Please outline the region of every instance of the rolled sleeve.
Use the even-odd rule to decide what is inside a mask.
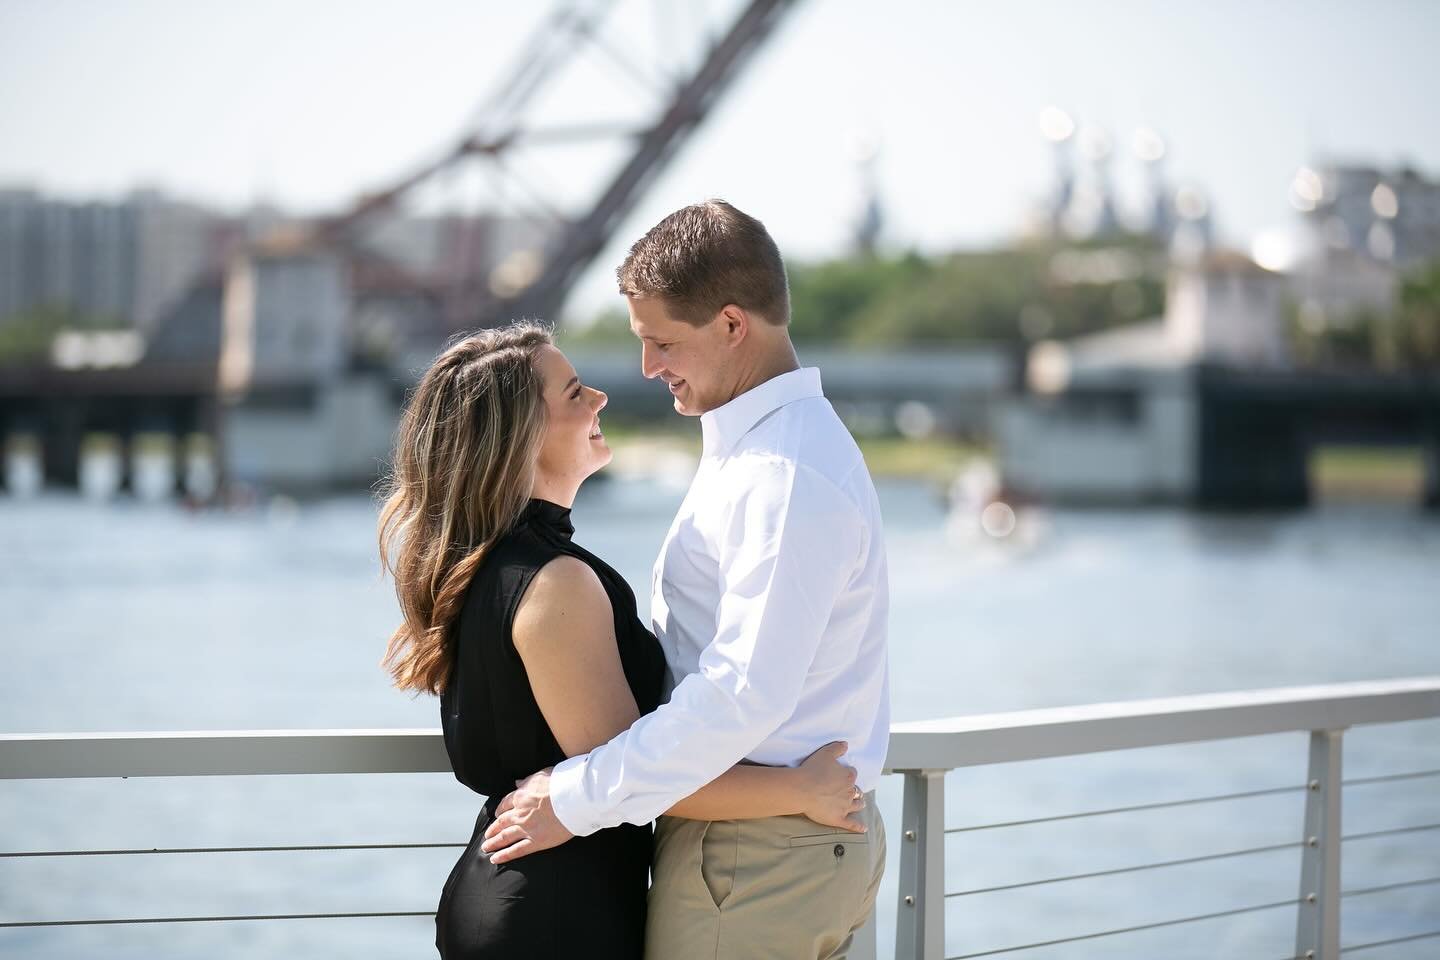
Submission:
[[[551,777],[551,802],[558,819],[576,836],[623,823],[646,823],[714,779],[753,750],[793,713],[833,608],[854,573],[865,543],[864,519],[850,499],[829,480],[804,467],[783,461],[763,463],[730,506],[718,552],[722,591],[715,636],[701,654],[698,669],[676,685],[670,700],[604,745],[557,765]]]

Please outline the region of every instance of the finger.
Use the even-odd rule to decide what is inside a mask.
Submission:
[[[497,807],[496,812],[497,816],[502,815],[514,807],[516,800],[517,792],[511,792],[505,796]]]
[[[847,830],[856,833],[867,833],[867,826],[855,816],[850,816],[845,818],[843,825]]]
[[[498,864],[511,861],[527,855],[533,851],[534,842],[531,838],[527,837],[514,844],[494,854],[490,858],[491,864]]]
[[[848,745],[846,741],[834,741],[824,745],[819,751],[824,757],[832,761],[836,761],[848,751]]]
[[[509,846],[526,837],[525,831],[517,826],[511,826],[502,830],[492,837],[486,839],[481,846],[481,852],[487,854],[491,853]]]
[[[487,828],[484,835],[487,839],[492,837],[509,827],[514,826],[518,824],[518,820],[514,814],[507,814],[496,818]]]

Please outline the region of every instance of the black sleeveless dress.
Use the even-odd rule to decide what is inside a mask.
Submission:
[[[455,662],[440,705],[447,752],[458,781],[488,798],[476,821],[472,838],[444,884],[436,916],[436,946],[445,960],[610,958],[641,959],[652,840],[651,826],[620,825],[498,866],[478,850],[497,805],[521,778],[566,759],[537,704],[511,634],[512,621],[522,595],[539,569],[560,555],[574,556],[593,568],[611,601],[617,645],[624,673],[642,714],[658,706],[666,664],[659,644],[637,618],[634,594],[618,572],[573,542],[569,509],[533,498],[514,529],[497,542],[473,578],[455,629]]]

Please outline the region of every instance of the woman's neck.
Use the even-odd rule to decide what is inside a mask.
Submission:
[[[566,508],[571,508],[579,487],[579,483],[562,481],[551,477],[537,476],[530,492],[531,498],[545,500]]]

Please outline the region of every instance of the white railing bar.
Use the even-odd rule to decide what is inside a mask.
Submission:
[[[944,894],[947,899],[952,898],[997,892],[1077,880],[1111,876],[1162,868],[1199,863],[1254,854],[1275,852],[1304,846],[1301,841],[1290,842],[1219,853],[1090,872],[983,888],[952,892]]]
[[[1415,825],[1358,833],[1342,836],[1342,841],[1370,839],[1380,837],[1440,829],[1440,823]]]
[[[0,734],[0,779],[25,779],[225,775],[411,773],[451,773],[440,729],[396,729],[356,730],[290,730],[49,734]]]
[[[1288,786],[1170,801],[1165,801],[1020,820],[973,825],[945,829],[947,835],[1094,817],[1151,810],[1261,796],[1302,792],[1308,789],[1306,785]]]
[[[1432,877],[1430,878],[1418,879],[1344,891],[1340,893],[1342,897],[1367,895],[1382,892],[1440,883],[1440,877]]]
[[[897,724],[892,728],[886,765],[888,771],[942,769],[1115,750],[1418,719],[1440,716],[1440,677],[1418,678],[1213,694],[1038,710]],[[105,733],[79,734],[0,734],[0,780],[90,777],[451,772],[439,729],[383,729]]]
[[[1440,716],[1440,675],[1412,678],[1210,694],[899,723],[893,726],[886,766],[891,770],[944,769],[1146,747],[1282,733],[1337,729],[1366,724],[1398,722]]]
[[[36,921],[20,921],[0,922],[1,928],[73,926],[135,924],[250,921],[261,920],[420,917],[432,917],[436,912],[432,909],[424,911],[357,912],[294,914],[162,917]]]
[[[1440,776],[1440,768],[1435,770],[1417,771],[1405,773],[1375,776],[1363,778],[1349,779],[1342,781],[1343,785],[1350,786],[1399,781],[1422,778]]]
[[[1095,933],[1055,939],[948,957],[944,960],[971,960],[975,958],[991,956],[1056,945],[1154,929],[1295,905],[1299,903],[1298,899],[1286,900],[1157,922],[1138,925]]]
[[[1341,953],[1350,953],[1375,948],[1433,938],[1440,937],[1440,929],[1396,938],[1343,947]]]
[[[409,849],[462,848],[468,845],[463,842],[448,843],[388,843],[265,846],[166,848],[139,848],[84,850],[0,852],[0,858],[24,858],[86,856],[107,856],[208,853],[332,851]]]

